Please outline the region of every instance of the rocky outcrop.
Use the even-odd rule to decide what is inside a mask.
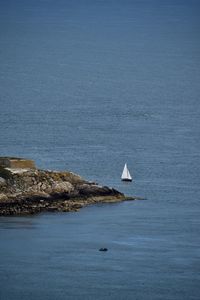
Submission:
[[[28,214],[32,214],[44,211],[75,211],[86,205],[99,202],[113,202],[125,200],[131,200],[136,198],[128,198],[123,194],[116,190],[105,186],[101,186],[95,183],[89,182],[74,173],[68,172],[62,172],[45,170],[14,168],[8,168],[0,167],[0,216],[5,215]]]

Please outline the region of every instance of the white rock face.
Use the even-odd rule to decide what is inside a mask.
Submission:
[[[9,171],[13,174],[20,174],[30,171],[30,169],[15,168],[4,168]]]
[[[0,202],[2,199],[2,201],[7,199],[7,197],[4,193],[0,193]]]
[[[6,183],[6,180],[4,178],[0,177],[0,185],[2,185]]]
[[[73,185],[69,182],[55,182],[52,186],[53,191],[56,192],[70,192],[74,190],[74,189]]]

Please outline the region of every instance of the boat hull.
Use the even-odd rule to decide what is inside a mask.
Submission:
[[[132,182],[132,179],[120,179],[123,181],[128,182]]]

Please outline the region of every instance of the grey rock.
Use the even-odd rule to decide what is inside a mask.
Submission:
[[[5,185],[6,184],[6,180],[2,177],[0,177],[0,185]]]

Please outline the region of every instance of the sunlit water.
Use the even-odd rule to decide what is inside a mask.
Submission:
[[[79,213],[46,214],[24,217],[0,217],[0,300],[51,299],[139,299],[191,300],[200,298],[199,271],[200,248],[199,227],[200,169],[199,138],[200,54],[199,23],[200,7],[198,1],[158,1],[154,0],[132,1],[80,1],[38,1],[2,1],[0,3],[0,155],[9,155],[29,157],[35,160],[39,168],[64,170],[69,169],[88,179],[114,187],[127,194],[144,197],[148,200],[91,206],[83,209]],[[125,162],[127,162],[134,181],[130,184],[124,184],[119,180]],[[108,252],[98,252],[99,247],[108,247]]]

